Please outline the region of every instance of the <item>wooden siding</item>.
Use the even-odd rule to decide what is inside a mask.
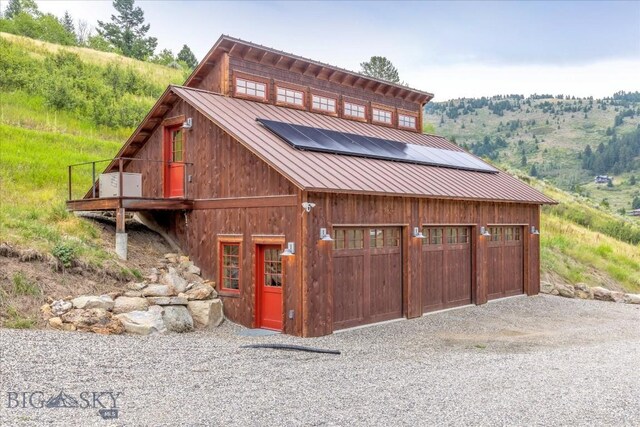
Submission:
[[[296,191],[295,187],[285,178],[218,127],[183,100],[179,100],[170,111],[165,114],[165,118],[180,116],[193,118],[193,129],[184,132],[185,162],[190,163],[187,167],[187,175],[192,175],[192,181],[187,183],[186,199],[211,199],[254,196],[293,195]],[[163,197],[163,166],[160,162],[163,158],[163,126],[158,126],[145,144],[138,152],[135,158],[155,160],[159,162],[132,161],[125,168],[126,172],[142,173],[142,197]]]

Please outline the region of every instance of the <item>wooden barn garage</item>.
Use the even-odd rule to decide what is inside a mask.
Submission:
[[[214,279],[228,318],[248,327],[273,329],[300,336],[323,336],[336,330],[399,318],[415,318],[426,313],[520,294],[535,295],[539,289],[539,206],[553,201],[515,178],[487,164],[439,136],[420,133],[423,107],[434,95],[222,35],[184,86],[170,86],[83,199],[69,199],[69,210],[114,210],[118,215],[118,236],[126,242],[123,216],[128,211],[142,211],[162,225],[210,279]]]

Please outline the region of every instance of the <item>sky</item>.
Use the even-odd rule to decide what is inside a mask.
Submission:
[[[640,90],[640,1],[616,2],[612,1],[486,2],[479,1],[425,2],[299,2],[283,1],[271,2],[139,1],[135,3],[142,8],[151,27],[149,34],[158,38],[158,50],[169,47],[175,54],[186,43],[200,60],[222,33],[358,72],[361,63],[374,55],[385,56],[396,66],[402,79],[412,87],[434,93],[436,102],[454,98],[489,96],[499,94],[563,94],[600,97],[609,96],[620,90],[631,91]],[[97,20],[108,21],[114,10],[110,1],[73,1],[39,0],[40,11],[62,16],[67,9],[74,18],[88,21],[93,26]]]

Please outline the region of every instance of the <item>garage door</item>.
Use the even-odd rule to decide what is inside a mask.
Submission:
[[[491,234],[488,244],[488,299],[493,299],[522,294],[524,289],[524,263],[523,230],[522,226],[496,226],[488,228]]]
[[[470,227],[439,226],[422,228],[425,237],[422,241],[422,290],[423,312],[427,312],[470,304],[472,300]]]
[[[402,317],[402,272],[401,227],[383,227],[375,228],[364,227],[360,228],[334,228],[333,275],[333,326],[334,330]]]

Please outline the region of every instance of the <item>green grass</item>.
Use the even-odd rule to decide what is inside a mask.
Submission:
[[[28,280],[22,272],[19,272],[14,274],[12,278],[13,288],[13,292],[17,295],[25,295],[36,296],[40,295],[41,291],[37,284]]]

